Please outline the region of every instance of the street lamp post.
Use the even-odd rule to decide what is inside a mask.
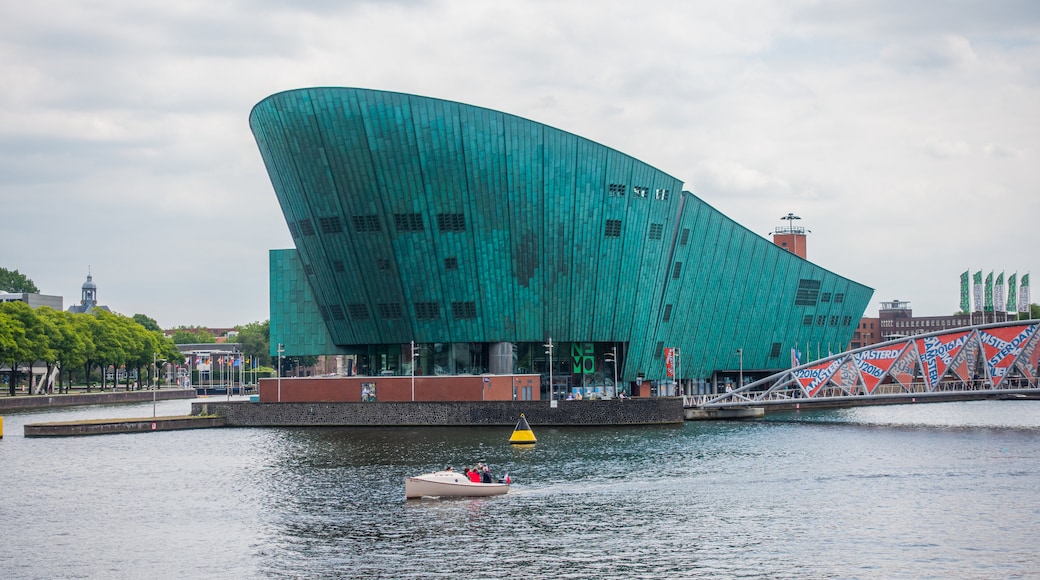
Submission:
[[[555,392],[553,378],[553,345],[551,337],[550,337],[547,344],[542,345],[547,348],[546,352],[549,356],[549,371],[550,393],[550,399],[555,401]]]
[[[739,357],[739,383],[738,388],[743,387],[743,352],[742,348],[738,348],[736,353]]]
[[[676,371],[676,380],[677,390],[676,394],[681,396],[680,392],[682,387],[681,378],[681,349],[676,347],[675,351]]]
[[[617,371],[617,349],[616,345],[612,347],[610,352],[606,354],[605,359],[606,357],[607,362],[611,362],[613,367],[614,385],[614,396],[618,396],[620,394],[618,386]]]
[[[165,365],[165,359],[156,359],[156,356],[153,352],[153,364],[155,377],[155,381],[152,387],[153,395],[153,418],[157,417],[156,416],[156,391],[158,388],[158,373],[157,362],[164,362]]]
[[[414,403],[415,399],[415,372],[417,349],[414,340],[410,342],[411,370],[411,399]]]
[[[282,355],[284,351],[284,347],[283,343],[278,343],[277,347],[278,363],[277,395],[277,401],[281,403],[281,386],[282,364]]]

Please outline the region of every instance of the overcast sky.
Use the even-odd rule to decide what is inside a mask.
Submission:
[[[708,1],[292,1],[108,1],[39,0],[0,3],[0,197],[4,211],[0,266],[21,271],[46,294],[63,295],[65,307],[77,303],[89,268],[101,303],[124,315],[147,314],[167,328],[183,325],[229,326],[268,319],[268,250],[293,245],[246,120],[253,105],[271,93],[307,86],[349,86],[414,93],[500,110],[554,126],[620,150],[685,181],[685,188],[765,239],[790,211],[804,218],[810,261],[876,289],[866,315],[875,315],[880,300],[908,300],[917,315],[948,315],[959,307],[959,274],[967,269],[1026,273],[1036,265],[1040,241],[1040,1]]]

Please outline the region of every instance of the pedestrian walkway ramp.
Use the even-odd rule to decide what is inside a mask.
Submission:
[[[999,398],[1040,398],[1038,383],[1040,356],[1040,321],[1028,320],[965,327],[903,338],[841,353],[804,364],[756,381],[727,393],[686,397],[685,407],[704,409],[743,407],[789,408],[830,407]]]

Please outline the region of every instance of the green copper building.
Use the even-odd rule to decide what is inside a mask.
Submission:
[[[541,374],[544,399],[551,367],[555,387],[600,386],[609,394],[614,384],[664,383],[680,377],[690,391],[741,367],[749,372],[788,368],[794,348],[812,354],[845,349],[872,295],[871,289],[818,267],[741,226],[683,188],[682,181],[618,151],[564,131],[499,111],[421,96],[353,88],[309,88],[276,93],[257,104],[249,116],[251,126],[296,247],[270,252],[271,354],[281,342],[285,355],[349,354],[359,374]]]

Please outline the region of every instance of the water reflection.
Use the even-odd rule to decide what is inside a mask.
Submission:
[[[765,421],[630,428],[534,428],[539,443],[526,449],[507,444],[511,428],[231,429],[57,439],[22,439],[10,425],[53,418],[34,413],[4,419],[8,437],[0,441],[0,488],[6,493],[0,509],[9,533],[0,544],[0,567],[5,577],[144,576],[238,577],[395,577],[490,576],[588,578],[732,577],[975,577],[1028,575],[1040,567],[1031,539],[1040,529],[1040,404],[1032,402],[989,402],[841,410],[774,416]],[[515,484],[505,497],[404,500],[404,477],[453,465],[458,469],[479,462],[490,463],[497,475],[509,472]]]

